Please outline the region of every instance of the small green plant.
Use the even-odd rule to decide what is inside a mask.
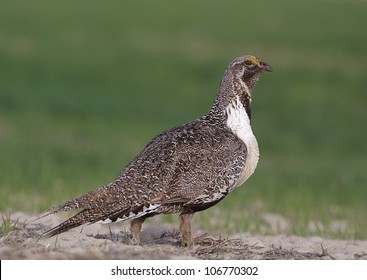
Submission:
[[[11,213],[4,213],[6,214],[2,214],[2,222],[0,228],[0,235],[8,233],[14,230],[16,227],[18,223],[18,219],[14,221],[11,219],[10,214]]]

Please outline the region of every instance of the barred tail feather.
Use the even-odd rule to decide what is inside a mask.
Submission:
[[[79,226],[86,223],[90,224],[95,223],[99,221],[104,221],[108,220],[108,222],[113,222],[117,221],[119,217],[121,217],[120,221],[126,220],[134,218],[128,215],[131,208],[129,205],[128,207],[121,209],[120,208],[116,209],[113,208],[109,211],[98,209],[85,209],[53,228],[45,232],[42,236],[44,238],[49,238]],[[54,210],[57,212],[59,210]]]
[[[54,227],[42,234],[42,238],[49,238],[79,226],[85,223],[86,223],[86,216],[88,209],[85,209],[58,225]]]

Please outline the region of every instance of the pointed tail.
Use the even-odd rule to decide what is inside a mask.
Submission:
[[[79,226],[87,222],[88,222],[87,215],[86,217],[87,211],[89,209],[85,209],[58,225],[54,227],[42,234],[42,238],[49,238]]]

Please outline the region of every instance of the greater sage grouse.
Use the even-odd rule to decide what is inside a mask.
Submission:
[[[140,242],[140,233],[143,222],[149,217],[159,214],[180,213],[180,223],[179,228],[182,235],[182,245],[192,245],[191,222],[194,212],[205,210],[220,201],[230,192],[244,183],[255,170],[259,156],[258,144],[251,128],[251,104],[252,92],[261,74],[265,71],[272,71],[272,66],[251,55],[244,55],[233,60],[225,71],[215,101],[208,113],[198,119],[191,122],[166,131],[157,136],[124,168],[113,182],[53,208],[46,215],[73,209],[81,209],[81,211],[62,223],[46,232],[44,237],[50,237],[86,223],[90,224],[97,222],[107,223],[132,219],[130,230],[134,244]]]

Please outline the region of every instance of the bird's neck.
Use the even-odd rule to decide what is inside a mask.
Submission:
[[[241,80],[229,79],[223,76],[222,82],[220,86],[215,100],[210,110],[207,115],[220,121],[226,122],[228,115],[228,108],[232,106],[239,106],[243,107],[247,115],[249,120],[251,120],[251,89]]]

